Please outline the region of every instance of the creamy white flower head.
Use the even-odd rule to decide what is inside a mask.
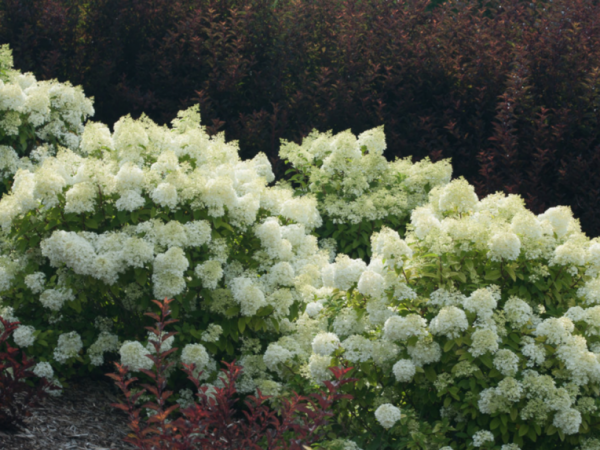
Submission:
[[[410,345],[407,347],[407,351],[416,366],[422,367],[425,365],[437,362],[441,359],[442,353],[440,345],[431,339],[426,338],[422,338],[417,341],[415,345]]]
[[[533,316],[533,312],[531,306],[521,299],[512,295],[506,302],[503,309],[506,317],[508,321],[516,327],[521,327],[527,324],[531,320]]]
[[[319,302],[311,302],[306,305],[306,307],[305,312],[312,318],[316,317],[323,308],[323,305]]]
[[[385,281],[383,277],[379,274],[371,270],[365,270],[361,275],[359,279],[357,288],[360,293],[367,296],[378,298],[382,296],[384,292],[385,286]]]
[[[253,316],[262,307],[267,305],[264,293],[262,291],[251,279],[244,277],[239,277],[232,280],[230,289],[236,302],[241,306],[241,314],[244,316]]]
[[[37,376],[41,378],[51,379],[54,375],[54,372],[52,366],[47,362],[40,362],[35,365],[33,369],[33,373]]]
[[[418,207],[411,213],[411,223],[414,227],[415,235],[420,239],[424,239],[432,232],[441,228],[441,221],[435,216],[431,206],[424,206],[422,207]]]
[[[432,320],[429,326],[429,331],[435,335],[443,335],[450,339],[458,338],[468,328],[469,324],[466,315],[464,311],[454,306],[448,306],[441,309],[437,316]]]
[[[371,242],[373,253],[375,257],[379,257],[385,260],[385,265],[390,268],[397,267],[402,267],[404,263],[403,259],[408,259],[412,257],[413,252],[403,239],[402,240],[397,232],[386,227],[382,227],[381,231],[372,235]]]
[[[294,357],[291,351],[287,349],[276,343],[271,343],[267,348],[263,357],[264,363],[268,369],[276,372],[280,372],[280,364],[285,363]]]
[[[577,296],[583,299],[588,304],[600,304],[600,278],[596,278],[586,282],[583,287],[579,288],[577,291]]]
[[[416,372],[416,367],[412,360],[406,359],[401,359],[395,363],[392,369],[396,379],[399,382],[410,382],[414,376]]]
[[[503,375],[509,377],[515,376],[518,371],[519,358],[516,354],[511,351],[507,349],[502,349],[497,351],[494,357],[493,363],[495,368]]]
[[[125,341],[119,351],[121,358],[121,364],[128,367],[132,371],[138,371],[142,369],[150,370],[153,366],[152,360],[145,355],[150,355],[150,351],[139,342],[135,341]]]
[[[375,416],[380,425],[386,429],[392,428],[401,418],[401,413],[400,409],[391,404],[387,403],[379,406],[375,412]]]
[[[209,356],[205,348],[202,344],[187,344],[182,351],[181,355],[181,359],[182,363],[187,364],[195,364],[195,372],[205,370],[209,362]]]
[[[328,367],[331,365],[331,357],[316,354],[312,354],[309,359],[308,369],[311,377],[316,383],[320,384],[324,381],[332,378],[332,374]]]
[[[480,447],[487,443],[488,442],[494,442],[494,438],[493,434],[489,431],[485,430],[483,430],[476,432],[473,436],[473,446],[476,447]]]
[[[489,251],[488,256],[492,261],[513,260],[517,259],[520,253],[521,243],[517,235],[511,232],[498,232],[492,236],[488,244]]]
[[[451,211],[455,211],[459,213],[465,213],[473,210],[476,206],[479,200],[475,192],[474,187],[467,182],[464,178],[459,178],[452,181],[442,188],[440,197],[439,198],[439,210],[443,212]]]
[[[559,238],[560,238],[567,234],[570,225],[573,220],[571,208],[566,206],[559,206],[550,208],[538,216],[539,221],[547,221],[551,224],[554,231]]]
[[[351,362],[367,362],[373,355],[373,342],[358,334],[354,334],[343,341],[341,345],[344,350],[344,358]]]
[[[219,281],[222,279],[224,273],[220,262],[213,260],[208,260],[203,263],[196,266],[195,271],[196,275],[202,280],[203,286],[208,289],[216,289]]]
[[[565,342],[571,335],[574,330],[574,324],[569,318],[565,317],[559,318],[550,318],[543,321],[539,324],[534,332],[535,336],[545,336],[547,339],[547,343],[556,345]]]
[[[58,342],[53,355],[55,360],[61,363],[65,362],[69,359],[75,357],[83,347],[83,344],[80,336],[77,332],[73,331],[68,333],[64,333],[59,336]]]
[[[337,335],[333,333],[327,332],[321,332],[316,335],[312,342],[312,348],[314,353],[324,356],[328,356],[332,354],[340,345],[340,341]]]
[[[382,155],[387,147],[383,126],[381,126],[368,130],[362,133],[358,136],[358,143],[359,147],[366,146],[369,153],[373,154]]]
[[[34,326],[24,325],[19,325],[17,329],[13,332],[13,338],[17,346],[22,348],[32,346],[36,338],[34,334],[35,330]]]
[[[582,422],[582,417],[580,412],[576,409],[568,408],[570,409],[563,410],[556,413],[553,420],[553,425],[567,435],[571,435],[577,433],[579,429]]]
[[[512,218],[510,230],[514,233],[530,240],[537,240],[542,237],[543,231],[538,219],[534,214],[529,211],[521,211]]]
[[[366,268],[366,263],[359,259],[352,259],[346,255],[337,255],[335,264],[333,266],[333,281],[334,285],[337,289],[345,291],[350,289],[354,283],[357,283],[360,277]]]
[[[24,280],[26,286],[35,294],[39,294],[44,291],[44,288],[46,276],[43,272],[37,272],[26,276]]]
[[[469,297],[464,300],[463,305],[466,310],[470,312],[476,313],[479,317],[484,319],[492,316],[493,312],[497,305],[497,298],[491,290],[487,288],[480,288],[473,292]]]
[[[392,316],[385,321],[384,328],[384,336],[386,340],[403,342],[414,336],[421,337],[427,334],[426,325],[427,327],[427,320],[418,315],[414,314],[410,314],[404,317],[400,316]]]
[[[499,341],[500,339],[496,332],[492,329],[486,328],[478,328],[473,333],[471,337],[472,341],[472,344],[469,351],[473,357],[477,357],[489,352],[493,354],[496,353],[499,347]]]

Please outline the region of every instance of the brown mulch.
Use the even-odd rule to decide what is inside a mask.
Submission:
[[[127,427],[128,419],[125,413],[109,405],[117,402],[118,388],[109,381],[83,379],[71,383],[59,397],[46,397],[37,408],[31,408],[31,416],[25,419],[25,428],[15,433],[0,432],[0,449],[13,450],[129,450],[135,447],[123,442],[122,438],[126,436],[129,430]]]

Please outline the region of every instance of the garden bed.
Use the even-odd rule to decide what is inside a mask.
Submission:
[[[31,409],[31,416],[25,419],[26,424],[25,428],[13,434],[0,432],[0,448],[16,450],[74,450],[78,449],[109,450],[123,450],[134,448],[122,441],[127,432],[127,415],[109,405],[117,400],[117,388],[108,381],[82,379],[72,384],[58,397],[48,397],[42,401],[39,407]]]

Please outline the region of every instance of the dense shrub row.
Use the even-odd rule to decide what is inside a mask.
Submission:
[[[593,206],[600,190],[598,146],[599,12],[596,0],[446,2],[436,8],[427,7],[427,1],[277,1],[255,0],[251,2],[194,0],[165,1],[113,0],[76,1],[58,0],[7,0],[0,5],[0,40],[14,46],[16,66],[45,79],[56,78],[82,85],[88,95],[96,96],[97,119],[110,125],[127,112],[137,116],[143,111],[160,124],[170,122],[179,110],[200,102],[209,134],[225,129],[228,139],[240,139],[244,159],[265,151],[279,177],[285,172],[278,156],[279,138],[297,142],[312,130],[342,132],[350,127],[355,134],[385,124],[389,145],[388,157],[452,158],[455,174],[465,176],[482,196],[500,189],[522,195],[535,213],[558,204],[570,204],[588,234],[599,235],[600,217]]]

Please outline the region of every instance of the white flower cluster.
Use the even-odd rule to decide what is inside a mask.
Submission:
[[[448,160],[432,163],[427,159],[413,164],[409,158],[388,163],[383,155],[387,146],[382,126],[366,131],[356,138],[349,130],[334,135],[330,132],[322,133],[314,131],[307,136],[300,145],[282,140],[280,151],[280,157],[287,160],[298,170],[308,176],[308,191],[316,194],[326,192],[324,198],[319,204],[319,210],[324,217],[328,217],[335,223],[345,223],[356,224],[365,219],[370,221],[383,219],[389,216],[406,217],[411,210],[427,201],[428,191],[435,186],[447,184],[450,180],[452,170]]]
[[[388,429],[394,426],[401,418],[401,413],[400,409],[391,404],[383,404],[379,406],[375,412],[375,416],[377,420],[384,428]]]
[[[19,136],[19,130],[24,127],[32,127],[38,139],[49,142],[55,141],[59,144],[74,150],[79,146],[84,127],[85,120],[94,113],[91,99],[86,98],[81,87],[73,87],[68,82],[60,84],[57,80],[39,81],[30,73],[23,74],[12,69],[12,56],[7,45],[3,45],[1,53],[3,59],[2,65],[8,69],[0,79],[0,128],[6,137]],[[14,174],[17,170],[28,166],[28,160],[21,161],[14,149],[8,146],[0,146],[0,179]]]
[[[74,331],[62,334],[59,336],[57,345],[54,351],[54,359],[62,364],[71,358],[76,357],[83,348],[83,344],[80,335]]]

